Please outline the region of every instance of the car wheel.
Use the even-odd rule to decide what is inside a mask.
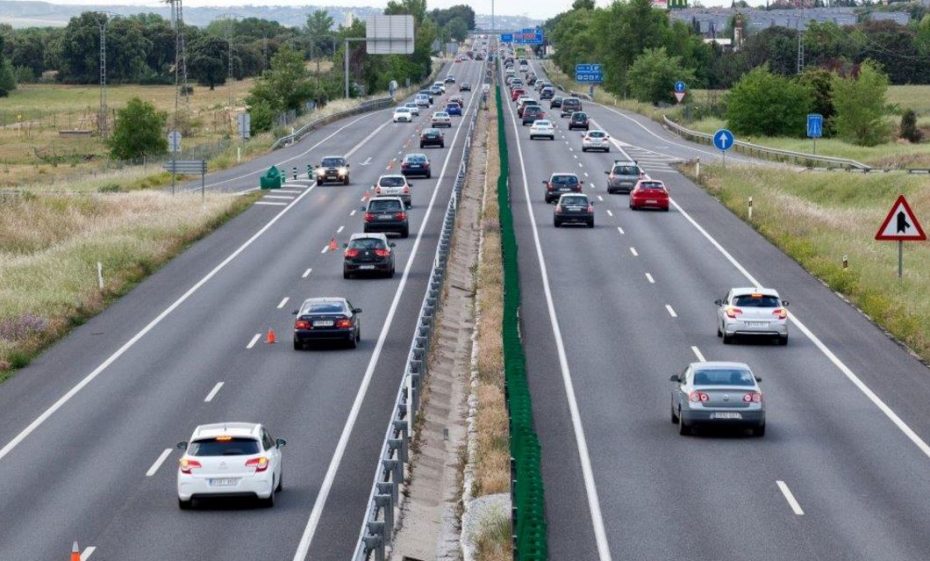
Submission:
[[[424,148],[424,144],[422,143],[420,143],[420,149],[423,149]]]
[[[762,424],[752,430],[753,435],[757,437],[763,437],[765,434],[765,423],[762,423]]]
[[[669,207],[666,207],[662,209],[664,213],[665,212],[669,212]]]
[[[594,220],[592,220],[587,223],[588,228],[593,228],[595,227]]]
[[[358,339],[356,335],[352,335],[349,339],[348,343],[350,348],[354,349],[357,348],[358,344]]]
[[[444,143],[441,143],[439,147],[442,148],[444,148]]]
[[[350,279],[351,277],[351,273],[345,269],[344,268],[343,274],[343,278],[346,279]]]
[[[393,265],[388,274],[388,278],[394,278],[395,274],[395,267],[394,269]]]
[[[685,424],[681,416],[680,409],[678,415],[678,419],[679,435],[687,435],[691,434],[691,427]]]
[[[193,504],[193,500],[188,500],[186,501],[179,498],[178,501],[178,505],[180,510],[189,510],[192,508]]]
[[[555,228],[559,228],[561,225],[561,223],[557,220],[554,219],[553,224]]]
[[[726,335],[725,331],[722,335],[722,339],[724,344],[731,344],[733,341],[733,336]]]
[[[583,146],[582,151],[583,152],[587,152],[587,148],[584,148]]]
[[[674,405],[673,404],[670,408],[671,416],[671,423],[674,424],[678,424],[679,420],[679,418],[674,407]]]
[[[343,182],[344,185],[349,185],[350,183],[350,181],[348,177],[346,177]]]
[[[431,177],[431,173],[428,173],[426,176],[427,179],[430,179]]]
[[[266,508],[273,508],[275,504],[275,494],[276,496],[275,488],[276,486],[273,482],[272,486],[272,490],[268,498],[260,500],[262,506]]]
[[[609,153],[610,151],[609,147],[608,149],[607,147],[604,151],[606,152],[604,153]]]
[[[778,344],[782,346],[786,346],[788,343],[788,336],[786,335],[787,336],[779,337],[779,338]]]
[[[723,334],[721,330],[719,324],[717,327],[716,333],[718,338],[722,337]]]
[[[278,479],[278,484],[275,490],[275,492],[281,492],[283,489],[283,467],[282,469],[279,480]]]
[[[401,238],[403,238],[405,239],[409,237],[409,226],[408,228],[404,228],[404,229],[401,233]]]

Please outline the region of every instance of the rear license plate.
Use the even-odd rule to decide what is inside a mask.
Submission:
[[[375,266],[373,265],[360,265],[359,268],[361,270],[371,270],[375,268]]]
[[[760,321],[748,321],[744,323],[749,327],[766,327],[768,326],[768,322]]]
[[[332,320],[317,320],[312,323],[316,327],[330,327],[334,325],[334,321]]]
[[[378,217],[380,221],[381,220],[391,220],[392,218],[392,216],[388,215],[382,215]]]
[[[210,486],[217,487],[233,486],[237,484],[238,479],[234,478],[218,478],[216,479],[210,479],[209,482]]]
[[[741,413],[735,412],[717,412],[712,414],[712,418],[716,419],[737,420],[742,419]]]
[[[657,204],[657,200],[653,200],[655,199],[651,200],[647,200],[646,203],[647,204]]]

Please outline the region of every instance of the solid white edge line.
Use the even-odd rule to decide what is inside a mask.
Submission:
[[[158,470],[171,453],[172,453],[173,449],[171,448],[165,448],[146,473],[146,477],[152,477]]]
[[[639,255],[635,247],[630,246],[632,247],[629,248],[631,253],[633,256],[637,256]]]
[[[0,451],[0,461],[6,456],[20,443],[108,367],[139,341],[143,337],[196,292],[276,223],[283,216],[313,190],[315,186],[309,188],[285,208],[278,213],[238,248],[170,305],[112,354],[102,363],[61,397],[4,446]]]
[[[674,310],[671,305],[666,304],[665,307],[672,318],[678,318],[677,314]]]
[[[280,202],[259,201],[255,201],[254,205],[258,205],[279,206],[285,206],[289,204],[290,203]]]
[[[533,212],[521,142],[512,108],[508,106],[516,139],[517,152],[519,157],[527,208],[532,228],[536,252],[539,263],[545,297],[557,351],[563,382],[565,388],[587,496],[598,553],[598,561],[608,561],[612,560],[601,510],[586,439],[582,423],[559,324],[556,314],[546,266],[536,221]]]
[[[308,553],[326,502],[342,460],[352,431],[363,403],[380,354],[384,345],[408,278],[438,193],[441,182],[446,178],[445,173],[460,132],[464,127],[458,126],[449,149],[436,186],[433,190],[431,198],[399,283],[375,347],[336,447],[318,492],[310,515],[292,561],[304,561]],[[466,114],[471,108],[476,96],[471,96]],[[358,541],[362,539],[365,526],[363,521]],[[367,515],[367,503],[364,511]]]
[[[804,515],[804,511],[785,482],[777,479],[776,483],[795,515],[799,516]]]
[[[691,346],[691,349],[694,354],[700,363],[701,362],[706,362],[706,359],[697,346]]]
[[[846,365],[792,312],[788,318],[846,377],[850,381],[923,453],[926,457],[930,459],[930,446],[906,423]],[[673,206],[754,286],[765,286],[758,281],[714,238],[687,213],[674,199],[670,199]]]
[[[212,401],[217,394],[224,385],[224,382],[218,382],[204,399],[204,402],[208,403]]]
[[[312,271],[312,268],[309,268],[305,270],[301,278],[305,279],[309,277]]]
[[[80,558],[81,561],[87,561],[96,550],[96,546],[90,546],[85,548],[85,550],[81,553]]]
[[[645,276],[648,282],[652,284],[655,284],[655,281],[653,277],[649,272],[645,273]]]
[[[261,333],[256,333],[252,338],[248,344],[247,343],[246,349],[250,349],[253,348],[260,338],[261,337]]]
[[[277,309],[281,309],[285,306],[289,299],[289,297],[284,297],[277,306]]]

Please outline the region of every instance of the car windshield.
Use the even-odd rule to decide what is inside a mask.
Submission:
[[[603,132],[599,131],[593,131],[589,133],[589,136],[593,138],[603,138],[607,135]]]
[[[573,175],[554,175],[551,179],[551,183],[558,185],[578,185],[578,178]]]
[[[627,166],[615,166],[612,172],[616,175],[638,175],[639,172],[637,167],[633,166],[625,165]]]
[[[410,112],[409,108],[405,106],[402,106],[395,109],[395,112],[400,113],[406,113]]]
[[[314,302],[305,307],[302,314],[320,314],[339,313],[343,313],[346,311],[343,303],[332,301],[326,302]]]
[[[218,456],[251,455],[259,453],[260,450],[258,441],[252,438],[217,437],[217,438],[206,439],[193,441],[188,448],[187,453],[191,456]]]
[[[744,307],[773,308],[780,307],[779,299],[775,296],[758,294],[746,294],[744,295],[738,295],[733,299],[733,304],[737,306]]]
[[[398,200],[384,199],[372,199],[367,210],[373,212],[377,212],[401,210],[402,202]]]
[[[756,384],[752,375],[748,370],[738,369],[707,369],[696,371],[694,375],[694,386],[701,386],[724,385],[729,386],[752,387]]]
[[[568,205],[587,206],[588,200],[584,197],[575,196],[571,197],[561,197],[560,204],[564,205]]]
[[[359,238],[350,242],[350,247],[357,249],[382,249],[386,247],[383,240],[376,238]]]
[[[342,158],[324,158],[320,164],[324,167],[339,167],[345,165],[345,160]]]
[[[385,176],[380,178],[379,182],[379,186],[386,187],[399,187],[404,186],[406,182],[404,177],[396,176]]]

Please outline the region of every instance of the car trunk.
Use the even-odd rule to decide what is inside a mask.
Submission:
[[[708,395],[710,399],[701,403],[706,408],[737,409],[746,409],[750,407],[751,403],[743,401],[744,396],[749,392],[754,391],[753,388],[737,388],[730,386],[721,386],[717,387],[699,387],[696,389]]]

